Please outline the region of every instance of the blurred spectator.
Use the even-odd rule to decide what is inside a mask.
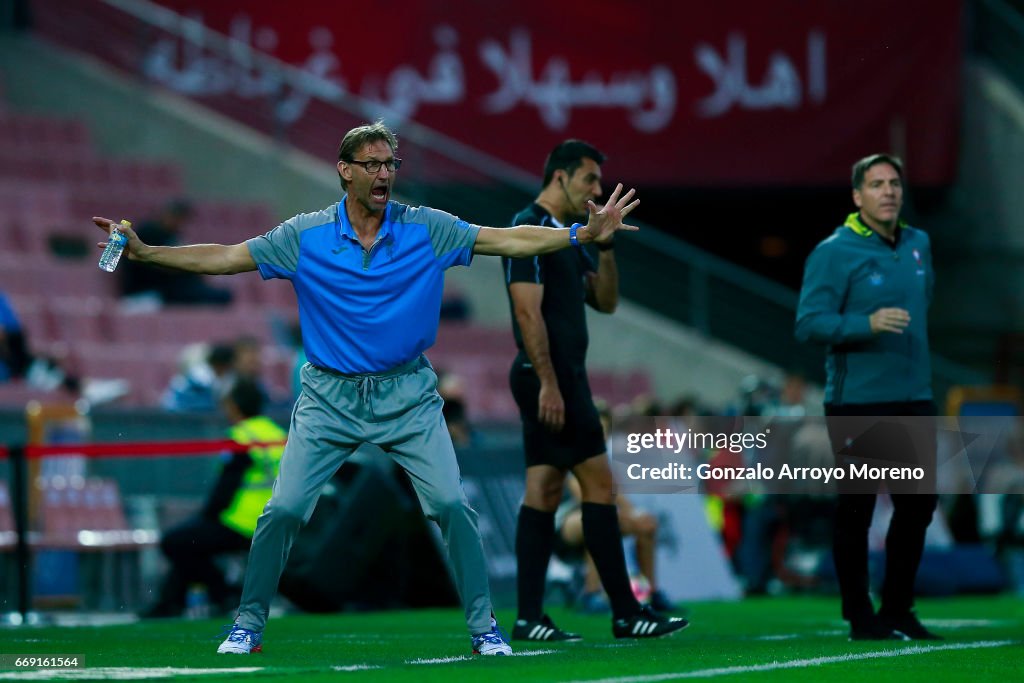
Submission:
[[[814,576],[798,574],[788,568],[785,557],[795,547],[825,555],[828,537],[822,535],[820,525],[813,522],[830,513],[828,501],[816,495],[797,495],[777,496],[758,493],[746,495],[739,499],[742,504],[740,531],[735,547],[734,562],[748,595],[760,595],[786,587],[804,588],[813,584]],[[766,382],[761,382],[756,407],[752,403],[749,409],[759,415],[771,418],[772,436],[769,448],[756,451],[756,460],[776,470],[785,462],[793,466],[828,467],[832,465],[831,450],[827,433],[823,426],[803,419],[807,413],[806,398],[807,382],[800,372],[788,372],[778,389]],[[822,495],[829,489],[822,483]]]
[[[471,446],[473,441],[473,431],[466,414],[465,393],[462,378],[455,373],[439,370],[438,392],[444,401],[442,412],[454,445],[458,448],[466,448]]]
[[[232,369],[235,377],[248,379],[258,386],[263,394],[265,401],[270,402],[272,397],[263,379],[263,343],[258,339],[251,336],[243,336],[236,340],[233,346],[234,355]]]
[[[667,415],[684,418],[690,418],[699,415],[698,402],[696,398],[691,396],[682,396],[671,403]]]
[[[748,375],[741,380],[739,387],[740,399],[734,414],[746,416],[757,416],[764,415],[769,407],[777,404],[779,399],[779,389],[769,382],[756,375]]]
[[[657,400],[654,396],[647,394],[641,394],[634,397],[631,403],[630,408],[633,415],[650,418],[662,416],[663,412],[661,407]],[[605,422],[606,409],[601,408],[602,422]],[[608,429],[606,424],[605,430],[606,436],[608,433]]]
[[[23,378],[32,360],[27,348],[25,337],[20,321],[4,293],[0,292],[0,381],[8,381],[15,378]]]
[[[297,321],[290,326],[290,342],[294,355],[291,378],[292,401],[297,400],[301,392],[301,369],[308,361],[303,344],[301,328]]]
[[[633,538],[635,546],[634,560],[638,574],[630,580],[638,600],[648,602],[656,611],[671,612],[675,607],[658,586],[655,563],[658,520],[654,515],[639,509],[623,493],[618,492],[615,497],[622,538]],[[556,513],[557,540],[556,547],[559,555],[566,559],[583,559],[585,564],[583,591],[581,598],[581,611],[593,613],[608,612],[610,606],[604,593],[600,577],[589,553],[585,551],[582,517],[582,494],[578,480],[571,475],[566,481],[567,495]],[[606,438],[611,435],[611,414],[606,403],[598,399],[595,403]],[[635,408],[645,417],[651,409],[652,401],[636,401]],[[610,444],[606,451],[611,452]]]
[[[231,345],[219,344],[209,347],[204,344],[189,345],[183,352],[180,363],[180,372],[172,378],[161,400],[161,404],[166,410],[174,412],[210,411],[216,409],[222,396],[230,385],[234,377],[235,350]]]
[[[254,337],[248,336],[242,336],[234,344],[234,357],[233,366],[235,374],[239,377],[249,379],[259,385],[263,367],[262,356],[262,343]]]
[[[472,310],[469,302],[463,292],[454,285],[446,281],[444,287],[442,298],[440,313],[440,319],[443,321],[468,321],[471,317]]]
[[[623,539],[632,538],[634,542],[634,560],[638,573],[631,580],[637,598],[650,604],[656,611],[667,612],[673,611],[675,607],[658,586],[655,561],[658,526],[657,517],[634,506],[627,496],[619,492],[616,497],[619,523]],[[590,613],[601,613],[610,611],[610,606],[604,594],[599,574],[584,546],[581,504],[582,499],[578,481],[571,476],[566,479],[569,495],[557,514],[558,541],[555,545],[559,555],[566,559],[583,558],[585,565],[583,591],[580,600],[581,610]]]
[[[78,378],[67,373],[55,359],[43,356],[34,356],[29,349],[25,332],[18,317],[5,294],[0,291],[0,383],[22,378],[31,387],[45,391],[53,391],[60,388],[77,395],[80,389],[80,383]]]
[[[143,265],[129,260],[120,267],[122,296],[141,299],[154,298],[165,304],[202,304],[225,305],[231,302],[232,294],[229,290],[209,287],[201,275]],[[176,246],[182,244],[181,231],[194,212],[188,201],[178,199],[168,203],[156,218],[142,222],[135,231],[142,240],[152,246]]]
[[[148,617],[168,617],[182,615],[187,592],[193,584],[205,584],[210,603],[217,611],[226,612],[236,607],[240,592],[237,587],[229,587],[213,560],[217,555],[248,550],[257,521],[270,497],[284,446],[253,447],[247,452],[227,454],[220,475],[199,516],[167,532],[162,539],[161,547],[171,566],[156,603],[142,615]],[[264,401],[259,387],[248,379],[240,378],[234,381],[221,405],[233,426],[228,429],[228,438],[242,444],[282,442],[286,437],[286,431],[263,415]]]
[[[762,408],[761,414],[789,418],[800,418],[807,414],[806,400],[807,386],[805,377],[800,372],[788,372],[784,378],[780,390],[772,395],[773,400],[768,401]]]

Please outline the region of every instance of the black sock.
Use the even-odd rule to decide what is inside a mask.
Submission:
[[[582,507],[582,520],[585,544],[593,559],[603,586],[611,604],[614,619],[621,619],[633,616],[641,607],[633,595],[627,570],[616,506],[612,504],[603,504],[583,502]]]
[[[518,609],[518,618],[530,621],[535,621],[541,619],[547,570],[553,546],[555,531],[555,513],[545,512],[524,505],[520,507],[516,536]]]

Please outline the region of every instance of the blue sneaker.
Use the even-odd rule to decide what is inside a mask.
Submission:
[[[488,632],[472,636],[472,648],[473,654],[489,656],[503,655],[512,655],[512,649],[498,627],[496,621],[492,616],[491,621],[491,630]]]
[[[236,624],[232,625],[226,639],[217,649],[217,654],[246,654],[262,652],[262,633],[253,631],[241,627]]]

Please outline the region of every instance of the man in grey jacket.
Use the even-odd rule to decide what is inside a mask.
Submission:
[[[899,220],[903,197],[903,171],[900,159],[879,153],[855,162],[852,175],[853,199],[858,211],[814,250],[807,260],[797,313],[796,338],[827,346],[825,407],[833,449],[839,466],[864,460],[911,463],[928,473],[924,481],[905,486],[889,484],[895,511],[886,538],[886,570],[879,611],[876,615],[869,593],[868,560],[868,533],[875,504],[878,482],[842,482],[836,513],[833,548],[844,618],[851,623],[851,640],[940,639],[922,625],[913,612],[913,585],[923,551],[925,535],[937,502],[933,480],[935,456],[934,406],[927,329],[927,312],[932,296],[934,276],[928,235]],[[879,416],[900,416],[899,420],[878,421]]]

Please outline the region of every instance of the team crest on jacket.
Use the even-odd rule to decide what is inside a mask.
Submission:
[[[919,250],[915,248],[912,251],[913,256],[918,266],[923,266],[922,262],[921,257]]]
[[[879,272],[874,272],[869,275],[869,281],[871,285],[878,286],[884,283],[884,276]]]

